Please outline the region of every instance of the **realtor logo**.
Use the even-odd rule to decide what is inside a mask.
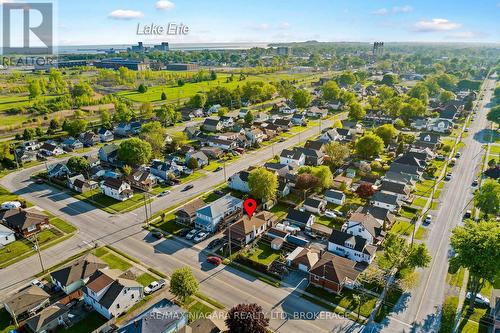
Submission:
[[[3,49],[3,54],[17,54],[21,55],[32,54],[30,55],[41,54],[48,55],[53,53],[53,3],[7,3],[2,3],[3,11],[2,15],[3,41],[2,47]]]

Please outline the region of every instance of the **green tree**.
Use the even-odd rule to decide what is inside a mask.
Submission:
[[[199,284],[191,269],[188,267],[184,267],[177,269],[171,274],[170,283],[170,292],[184,301],[189,297],[195,294],[199,289]]]
[[[500,185],[497,181],[490,179],[483,181],[481,186],[481,190],[475,192],[474,197],[474,202],[477,207],[486,215],[493,214],[497,214],[500,210]]]
[[[412,245],[407,242],[406,239],[394,233],[388,233],[382,245],[384,251],[383,254],[383,260],[380,265],[383,269],[390,271],[394,269],[398,272],[407,268],[415,268],[419,267],[423,268],[428,266],[432,258],[429,254],[425,243],[415,244]]]
[[[312,99],[312,97],[310,93],[306,90],[302,89],[298,89],[294,91],[292,98],[293,101],[298,108],[306,108],[310,103]]]
[[[349,107],[349,111],[348,115],[350,119],[358,120],[362,120],[365,116],[366,115],[366,111],[364,109],[361,105],[361,104],[357,102],[352,102]]]
[[[58,119],[56,117],[52,119],[51,120],[49,124],[49,129],[54,132],[55,131],[56,131],[60,128],[60,124]]]
[[[29,96],[30,99],[35,99],[41,95],[42,94],[42,90],[40,85],[40,81],[38,80],[34,80],[30,82],[28,86]]]
[[[141,83],[138,87],[138,89],[137,89],[139,93],[143,93],[147,92],[147,86],[145,86],[145,85]]]
[[[227,115],[228,111],[229,111],[227,107],[220,107],[217,112],[217,113],[219,117],[223,117]]]
[[[146,123],[142,125],[140,130],[139,137],[150,144],[152,149],[152,153],[153,157],[158,158],[162,156],[163,151],[165,144],[166,133],[166,129],[157,121]]]
[[[469,286],[472,296],[470,299],[470,306],[471,312],[474,308],[475,295],[479,292],[487,281],[491,283],[500,275],[500,265],[497,264],[500,262],[500,225],[495,221],[486,221],[474,222],[469,220],[462,226],[458,226],[453,229],[451,237],[451,244],[456,254],[452,261],[456,265],[466,268],[469,272]]]
[[[26,128],[23,133],[23,140],[27,141],[32,140],[33,140],[36,134],[35,129],[33,128]]]
[[[393,141],[397,134],[397,130],[395,128],[392,124],[385,124],[381,126],[377,128],[376,127],[375,134],[378,136],[383,139],[385,145],[386,144],[387,145]]]
[[[429,90],[424,84],[418,83],[407,92],[410,97],[419,99],[424,105],[425,107],[428,103],[429,95]]]
[[[210,74],[210,79],[213,81],[217,79],[217,74],[213,69]]]
[[[128,165],[124,165],[122,169],[122,171],[125,176],[129,176],[132,172],[132,167]]]
[[[142,103],[139,109],[139,112],[143,119],[148,119],[152,118],[154,113],[152,104],[149,102],[146,102]]]
[[[385,86],[381,86],[378,90],[380,100],[383,102],[391,98],[395,95],[395,91],[391,87]]]
[[[445,90],[440,93],[439,99],[441,103],[445,104],[449,102],[455,98],[455,95],[450,91]]]
[[[355,145],[357,153],[364,158],[370,158],[383,152],[384,148],[384,140],[375,134],[371,133],[366,133],[365,135],[357,140]]]
[[[88,173],[90,169],[90,165],[86,158],[85,158],[81,156],[73,156],[68,160],[67,165],[67,166],[73,173],[78,174],[88,175]]]
[[[339,99],[341,90],[340,89],[335,81],[326,81],[321,88],[322,94],[322,99],[325,101],[330,102],[335,101]]]
[[[192,97],[191,98],[188,104],[193,108],[204,108],[205,105],[207,101],[207,95],[203,93],[199,93],[197,94],[196,94]]]
[[[324,190],[331,188],[331,187],[333,183],[333,178],[332,173],[329,167],[325,166],[317,166],[319,167],[314,167],[312,171],[312,175],[318,178],[319,182],[319,186]]]
[[[339,84],[346,86],[348,86],[352,85],[356,82],[356,78],[352,72],[348,71],[343,73],[338,77],[338,79],[337,80]]]
[[[10,154],[10,148],[8,143],[6,142],[0,142],[0,162],[6,159]]]
[[[249,176],[248,181],[250,192],[254,198],[263,200],[264,201],[272,200],[276,198],[278,183],[277,176],[273,173],[269,171],[264,168],[256,168],[250,172]]]
[[[195,170],[199,168],[199,165],[198,160],[194,158],[190,158],[187,162],[187,167],[192,170]]]
[[[227,314],[225,321],[225,323],[229,329],[229,332],[248,333],[267,333],[268,331],[269,319],[265,315],[260,305],[254,303],[252,304],[239,304],[230,309]]]
[[[326,144],[324,150],[325,153],[328,157],[326,161],[328,164],[337,167],[341,166],[344,162],[350,155],[350,150],[348,146],[337,141],[333,141]]]
[[[170,124],[175,122],[175,112],[174,108],[170,105],[163,105],[158,109],[156,109],[156,116],[163,124],[163,126],[166,126]]]
[[[101,126],[109,130],[113,128],[112,127],[111,117],[108,111],[104,110],[105,111],[102,111],[100,116],[101,118]]]
[[[385,74],[382,79],[380,83],[388,86],[394,86],[398,81],[398,76],[395,74]]]
[[[181,146],[187,143],[188,139],[185,133],[183,132],[176,132],[171,135],[172,141],[170,145],[169,146],[169,150],[170,152],[174,152],[178,150]]]
[[[151,145],[147,142],[138,138],[131,138],[124,141],[120,144],[118,151],[118,155],[121,161],[129,165],[140,165],[145,164],[149,162],[152,156],[152,149]]]
[[[489,111],[491,112],[488,112],[487,117],[488,120],[494,122],[499,125],[500,125],[500,106],[496,106]]]
[[[74,137],[75,137],[82,133],[86,131],[88,126],[88,122],[86,120],[82,119],[76,119],[72,121],[66,121],[63,125],[63,130],[68,132],[68,134]]]
[[[164,101],[167,99],[167,96],[165,92],[162,92],[161,95],[161,100]]]
[[[126,104],[122,103],[117,103],[115,106],[115,111],[114,118],[115,118],[117,122],[126,123],[130,122],[132,118],[134,115],[132,111],[128,108]]]
[[[252,111],[251,110],[247,110],[249,111],[246,113],[244,118],[245,124],[250,125],[252,124],[254,120],[254,116]]]
[[[95,94],[92,88],[89,83],[85,82],[82,81],[74,85],[72,89],[71,88],[71,93],[72,97],[76,98],[79,97],[91,97]]]

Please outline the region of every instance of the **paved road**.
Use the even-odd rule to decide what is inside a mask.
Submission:
[[[462,223],[462,217],[472,197],[471,185],[482,159],[483,132],[487,125],[486,115],[489,110],[487,104],[490,100],[492,95],[491,88],[495,87],[495,81],[488,78],[485,82],[485,89],[483,101],[480,101],[476,118],[471,124],[468,137],[464,139],[465,146],[462,151],[462,156],[454,167],[452,180],[446,185],[440,198],[440,206],[434,217],[428,239],[426,241],[429,251],[433,258],[429,268],[419,271],[420,276],[418,286],[404,297],[398,305],[398,310],[390,316],[382,326],[382,332],[438,332],[441,314],[440,309],[445,296],[445,292],[447,288],[446,278],[448,267],[448,259],[449,239],[453,228]]]
[[[76,236],[42,252],[44,264],[49,267],[72,255],[92,246],[92,242],[112,245],[139,259],[144,264],[158,269],[168,274],[182,266],[190,266],[201,283],[202,292],[219,301],[228,307],[241,302],[255,302],[261,304],[265,310],[274,314],[271,324],[272,330],[286,332],[337,331],[356,331],[360,329],[349,320],[341,318],[332,319],[333,313],[323,312],[321,308],[301,298],[291,290],[284,288],[275,288],[229,267],[222,266],[215,269],[204,265],[205,258],[199,248],[185,245],[173,239],[165,240],[152,240],[146,231],[141,228],[141,222],[145,219],[143,207],[129,213],[112,215],[74,198],[66,193],[43,184],[34,184],[29,178],[32,173],[43,170],[43,165],[7,175],[0,182],[2,186],[70,222],[80,229]],[[225,168],[227,176],[246,168],[250,165],[257,165],[273,157],[273,152],[278,152],[318,133],[319,127],[314,127],[283,142],[243,156]],[[28,281],[33,274],[41,271],[40,263],[35,255],[0,271],[0,297],[8,294]],[[196,195],[205,193],[224,180],[222,170],[210,176],[193,181],[194,189],[182,193],[183,186],[174,188],[171,194],[157,199],[152,204],[152,212],[158,212]],[[289,316],[306,314],[312,317],[305,320],[294,319]],[[330,126],[333,121],[323,121],[323,127]]]

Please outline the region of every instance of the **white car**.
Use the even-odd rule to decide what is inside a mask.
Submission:
[[[6,201],[8,202],[4,202],[0,205],[0,209],[2,210],[5,210],[16,209],[21,207],[21,203],[18,201]]]
[[[186,236],[185,235],[186,239],[190,240],[197,235],[199,231],[198,229],[195,229],[191,230]]]
[[[193,239],[193,241],[197,243],[202,241],[208,237],[208,233],[202,232],[200,232],[200,233],[196,235]]]
[[[325,212],[325,216],[331,218],[335,218],[337,217],[335,213],[333,211],[327,210]]]
[[[37,279],[35,279],[31,281],[31,284],[35,286],[37,286],[42,289],[44,288],[44,284],[39,280]]]
[[[424,223],[429,224],[432,222],[432,215],[428,214],[425,219],[424,222]]]
[[[147,294],[145,295],[150,294],[164,287],[165,285],[165,280],[161,279],[162,280],[155,281],[151,283],[147,286],[144,289],[144,293]]]
[[[490,304],[490,303],[489,299],[482,295],[478,293],[477,295],[476,293],[475,303],[482,305],[486,305],[486,306]],[[472,293],[470,292],[469,291],[466,295],[466,299],[470,300],[471,296],[472,298]]]

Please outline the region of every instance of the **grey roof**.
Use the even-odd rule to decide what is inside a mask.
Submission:
[[[369,214],[379,221],[383,221],[387,219],[388,221],[392,222],[395,218],[395,216],[387,209],[370,205],[360,206],[355,212],[360,213]]]
[[[211,118],[206,118],[204,121],[203,125],[217,126],[220,122],[220,120]]]
[[[306,224],[307,223],[309,219],[313,214],[309,212],[302,212],[298,210],[290,208],[288,211],[287,218],[288,219],[294,222],[298,222],[302,224]]]
[[[328,190],[325,192],[325,196],[331,198],[333,198],[339,200],[341,200],[346,197],[345,196],[343,192],[334,190]]]
[[[187,312],[183,309],[164,298],[131,320],[117,331],[120,333],[152,333],[167,332],[186,316],[187,316]]]
[[[222,215],[227,211],[235,206],[241,205],[243,202],[241,199],[234,197],[227,193],[226,195],[207,205],[197,210],[197,213],[207,216],[212,217],[216,217]]]
[[[354,223],[351,227],[345,230],[347,233],[349,229],[354,228],[359,225],[361,225],[375,238],[382,235],[383,231],[382,230],[382,226],[378,220],[370,214],[366,213],[362,213],[354,212],[347,220]]]
[[[387,193],[377,192],[372,196],[371,200],[374,201],[390,204],[397,205],[398,203],[398,199],[397,195]]]
[[[69,312],[69,308],[65,305],[61,303],[56,303],[44,309],[36,315],[28,319],[26,323],[32,331],[37,332],[41,331],[42,328],[48,324],[56,320],[61,316],[68,312]]]
[[[427,132],[421,132],[417,140],[428,143],[437,144],[439,140],[440,136],[438,134]],[[430,141],[426,141],[423,139],[427,137],[427,136],[429,137]]]
[[[280,156],[283,157],[295,160],[299,160],[300,159],[303,152],[299,150],[291,150],[285,149],[281,152]]]
[[[329,242],[343,246],[345,246],[345,242],[348,240],[354,240],[354,250],[358,252],[362,252],[371,255],[375,253],[376,247],[371,245],[367,243],[367,240],[362,237],[352,235],[342,231],[333,229],[332,233],[329,238]]]
[[[424,168],[426,163],[423,161],[410,154],[405,154],[401,156],[400,156],[395,159],[393,163],[403,164],[408,165],[416,166],[420,168]]]
[[[398,194],[407,195],[410,193],[410,189],[406,184],[395,182],[393,182],[389,180],[383,180],[381,185],[379,189],[382,191],[390,192]]]
[[[312,140],[308,140],[305,144],[304,147],[309,149],[318,150],[318,151],[322,149],[325,144],[325,142],[317,140],[313,141]]]
[[[406,175],[401,173],[398,171],[389,171],[384,175],[384,179],[389,180],[396,182],[405,182],[403,183],[408,184],[412,183],[411,176]]]
[[[307,206],[315,208],[319,208],[322,203],[324,203],[323,200],[317,198],[309,197],[304,201],[304,205]]]
[[[421,172],[419,169],[419,167],[410,165],[396,163],[392,163],[390,166],[389,171],[391,172],[402,173],[411,175],[420,176]]]
[[[58,270],[54,271],[50,274],[53,279],[61,283],[61,285],[66,286],[71,284],[76,281],[90,277],[93,274],[99,269],[107,267],[105,263],[98,258],[91,254],[88,254],[74,262],[69,265]]]

